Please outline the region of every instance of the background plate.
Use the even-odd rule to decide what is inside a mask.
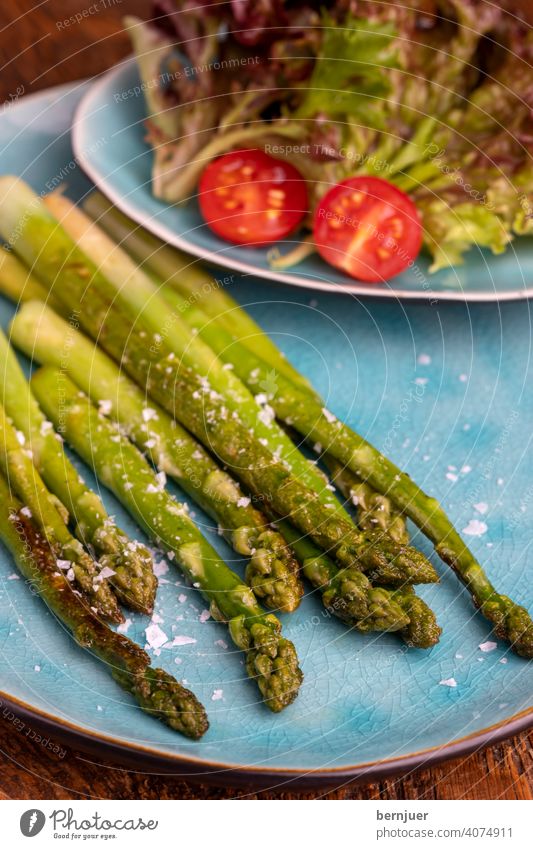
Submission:
[[[440,563],[442,585],[421,589],[421,595],[435,608],[444,631],[441,643],[430,652],[408,650],[393,636],[363,636],[348,632],[338,621],[329,618],[311,593],[295,615],[283,617],[286,633],[296,643],[306,677],[298,702],[276,717],[258,703],[254,686],[245,678],[241,654],[231,649],[225,627],[200,617],[206,606],[194,590],[182,585],[174,568],[161,557],[157,612],[169,641],[179,635],[195,641],[177,648],[162,649],[155,662],[186,680],[208,707],[212,727],[201,742],[191,743],[142,713],[108,676],[104,667],[78,648],[17,576],[12,561],[0,550],[0,708],[4,713],[12,702],[31,720],[45,716],[47,730],[78,735],[75,742],[126,757],[132,763],[185,773],[200,771],[207,780],[280,784],[294,777],[301,782],[336,783],[344,777],[381,774],[468,750],[533,722],[531,665],[513,655],[502,642],[490,653],[477,648],[491,637],[487,622],[474,612],[468,596]],[[298,367],[310,377],[336,413],[379,445],[445,504],[460,531],[475,518],[488,526],[483,534],[468,539],[497,584],[523,604],[531,600],[531,518],[533,495],[530,447],[533,404],[529,302],[492,305],[402,303],[307,293],[231,274],[231,291],[271,333]],[[21,174],[40,193],[65,183],[72,198],[79,199],[91,188],[71,153],[69,129],[73,113],[87,86],[78,83],[25,98],[0,116],[0,172]],[[234,557],[201,512],[193,507],[197,521],[226,560]],[[132,614],[128,634],[144,645],[148,618]],[[128,531],[138,533],[114,499],[103,492],[108,509]],[[13,309],[1,302],[1,321],[5,327]],[[456,688],[438,683],[454,677]],[[88,469],[83,470],[90,484],[96,485]],[[416,538],[421,547],[430,554],[426,541]]]
[[[316,254],[292,269],[281,272],[271,270],[267,258],[268,250],[233,246],[218,238],[204,223],[195,199],[183,205],[168,205],[152,197],[151,190],[152,151],[144,141],[145,104],[135,61],[131,58],[103,76],[88,89],[76,115],[73,136],[73,146],[78,160],[94,182],[129,216],[168,242],[197,256],[244,273],[259,274],[265,278],[313,289],[394,298],[483,301],[516,299],[533,296],[533,238],[518,238],[503,255],[495,256],[485,250],[473,248],[468,254],[464,265],[428,274],[429,260],[423,253],[414,267],[387,284],[361,284],[323,262]],[[286,253],[295,241],[280,242],[281,254]]]

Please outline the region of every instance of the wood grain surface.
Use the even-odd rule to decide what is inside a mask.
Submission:
[[[98,798],[121,799],[264,798],[412,799],[533,799],[533,733],[521,735],[509,741],[469,756],[411,774],[370,785],[345,786],[324,794],[316,791],[302,794],[273,789],[257,794],[251,791],[222,789],[186,783],[174,777],[140,774],[113,764],[92,760],[82,753],[67,748],[61,758],[31,740],[0,715],[0,799],[55,799]],[[26,0],[3,0],[0,12],[0,103],[12,99],[22,90],[26,94],[50,86],[99,73],[129,52],[129,45],[121,30],[121,18],[125,13],[148,14],[149,2],[142,0],[45,0],[41,2]],[[533,1],[522,0],[521,6],[533,17]],[[82,13],[80,22],[64,24],[75,13]]]

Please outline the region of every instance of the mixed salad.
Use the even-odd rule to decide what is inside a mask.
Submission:
[[[339,0],[325,9],[322,3],[276,0],[234,0],[213,4],[190,0],[155,0],[151,20],[126,19],[138,61],[148,109],[147,137],[154,150],[153,192],[167,202],[183,202],[197,195],[205,220],[220,237],[240,245],[270,245],[298,231],[302,240],[276,263],[288,265],[315,250],[330,264],[361,280],[387,280],[414,262],[422,244],[432,254],[432,271],[460,262],[473,245],[501,253],[515,236],[533,234],[533,31],[517,16],[483,0],[404,0],[401,5],[363,0]]]

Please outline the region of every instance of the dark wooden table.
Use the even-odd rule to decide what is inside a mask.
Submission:
[[[148,14],[149,0],[40,0],[3,0],[0,15],[0,103],[13,98],[22,90],[25,94],[60,83],[96,74],[114,63],[129,52],[127,40],[121,32],[121,18],[125,13]],[[168,776],[142,775],[113,764],[96,762],[80,752],[68,749],[62,759],[28,739],[0,716],[0,798],[27,799],[70,799],[91,797],[123,799],[222,798],[255,798],[253,791],[225,790],[190,784]],[[315,793],[262,792],[260,798],[310,798],[322,796],[345,799],[533,799],[533,733],[522,735],[502,744],[440,766],[375,784],[344,787],[328,794]],[[81,22],[62,27],[60,23],[85,9]],[[523,7],[531,9],[531,0],[523,0]]]

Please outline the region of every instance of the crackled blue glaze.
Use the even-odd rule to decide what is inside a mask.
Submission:
[[[78,648],[16,574],[8,554],[0,550],[0,690],[40,710],[92,732],[128,743],[140,743],[161,753],[186,755],[204,762],[301,770],[334,768],[397,757],[453,741],[500,722],[532,705],[531,665],[513,655],[501,641],[490,653],[477,648],[493,638],[485,620],[474,611],[468,596],[451,573],[434,558],[443,582],[419,591],[435,609],[444,631],[440,644],[429,652],[408,650],[393,636],[358,636],[327,616],[314,596],[308,594],[297,614],[282,617],[285,632],[297,646],[306,678],[296,704],[275,717],[259,703],[254,685],[245,678],[241,654],[231,647],[224,625],[199,620],[205,605],[194,589],[183,585],[173,565],[162,560],[156,609],[169,642],[176,636],[190,637],[196,642],[163,650],[153,661],[185,680],[207,706],[212,727],[201,742],[189,742],[144,714],[112,681],[104,667]],[[332,410],[386,451],[443,504],[458,527],[486,531],[467,539],[494,581],[520,602],[532,605],[530,545],[533,504],[531,321],[528,302],[486,305],[402,303],[305,292],[234,275],[231,290],[323,394]],[[84,86],[69,86],[23,100],[0,116],[0,172],[20,174],[40,192],[64,179],[72,196],[79,199],[90,186],[72,159],[68,127]],[[193,515],[220,553],[239,570],[243,567],[213,530],[211,522],[193,505]],[[128,635],[144,645],[149,618],[131,614]],[[139,534],[112,496],[102,492],[109,510],[129,533]],[[13,309],[2,300],[0,316],[5,327]],[[430,546],[417,535],[416,542],[430,555]],[[453,678],[456,688],[438,683]],[[96,486],[88,469],[84,476]]]
[[[195,198],[182,205],[167,205],[151,195],[151,173],[152,151],[145,141],[145,107],[135,60],[129,59],[96,82],[80,106],[74,126],[74,149],[90,176],[121,209],[141,224],[146,224],[163,239],[198,256],[245,273],[257,274],[294,285],[372,295],[388,298],[402,298],[491,300],[529,297],[533,296],[533,238],[517,239],[504,254],[497,256],[484,249],[471,249],[464,265],[429,274],[429,257],[422,253],[414,267],[385,284],[365,284],[355,281],[327,264],[315,253],[293,268],[283,271],[272,271],[268,260],[269,248],[257,249],[231,245],[218,238],[204,223]],[[287,253],[299,241],[297,236],[279,244],[281,254]]]

